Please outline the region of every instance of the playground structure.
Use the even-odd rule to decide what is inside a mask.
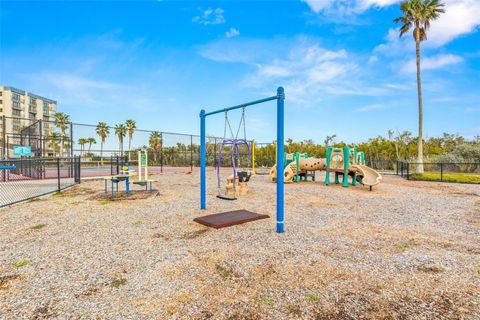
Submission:
[[[153,191],[152,186],[153,180],[148,179],[148,154],[145,150],[141,150],[137,152],[138,156],[138,174],[135,173],[135,170],[131,170],[128,161],[123,165],[119,175],[104,177],[104,192],[108,194],[108,182],[112,183],[111,184],[111,188],[112,198],[115,197],[115,192],[119,192],[119,185],[121,182],[125,182],[125,191],[127,198],[130,194],[130,183],[137,185],[144,186],[146,190]],[[136,180],[130,180],[136,176],[139,178]]]
[[[365,157],[363,152],[359,152],[355,147],[351,148],[346,146],[342,148],[327,147],[327,158],[314,158],[310,157],[305,153],[284,153],[284,183],[307,181],[310,176],[312,181],[315,181],[315,171],[326,170],[325,185],[330,185],[330,172],[335,173],[334,183],[339,185],[339,175],[343,176],[342,184],[345,188],[349,186],[348,177],[352,177],[352,185],[355,186],[358,182],[363,185],[368,186],[372,191],[372,187],[380,183],[383,177],[375,170],[365,165]],[[271,168],[269,176],[271,182],[277,181],[277,166],[275,165]]]
[[[142,186],[145,186],[146,190],[148,190],[148,186],[150,191],[152,191],[152,184],[154,181],[150,179],[148,179],[148,154],[147,150],[142,150],[137,151],[138,161],[138,179],[133,181],[133,185],[134,184]]]
[[[315,181],[315,171],[325,170],[325,159],[319,158],[308,157],[308,153],[301,153],[297,152],[295,153],[284,153],[284,182],[287,183],[305,181],[310,177],[312,181]],[[270,181],[275,182],[277,178],[277,167],[275,164],[270,170],[269,177]]]
[[[278,87],[276,95],[266,98],[214,111],[208,113],[202,109],[200,113],[200,209],[205,211],[206,207],[206,117],[223,112],[226,113],[229,111],[242,108],[244,112],[246,107],[255,105],[266,102],[275,100],[277,103],[277,149],[283,151],[284,147],[284,102],[285,96],[283,87]],[[284,233],[284,180],[282,175],[277,179],[276,190],[276,233]],[[284,160],[283,156],[277,153],[277,164],[282,168]],[[232,183],[236,183],[236,179],[233,179]],[[237,177],[235,173],[233,177]]]
[[[375,170],[365,165],[365,157],[363,152],[359,152],[355,147],[351,148],[346,146],[342,148],[327,147],[326,170],[325,185],[330,185],[330,173],[335,172],[334,183],[339,185],[339,177],[341,174],[343,178],[342,183],[343,187],[349,187],[348,176],[352,177],[352,186],[355,186],[358,182],[363,185],[368,186],[372,191],[372,187],[380,183],[383,177]]]

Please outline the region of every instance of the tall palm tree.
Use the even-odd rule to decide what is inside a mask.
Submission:
[[[57,132],[51,132],[47,137],[46,139],[48,148],[50,148],[53,150],[54,158],[57,154],[57,152],[59,148],[59,143],[58,143],[61,139],[61,137],[59,133]]]
[[[96,132],[99,137],[100,137],[101,141],[100,159],[102,166],[103,164],[103,147],[106,139],[109,135],[110,133],[109,128],[105,122],[99,122],[96,127]]]
[[[130,120],[126,120],[125,124],[127,128],[128,132],[129,141],[128,145],[129,157],[130,158],[131,145],[133,137],[136,127],[136,123],[134,120],[128,119]]]
[[[150,135],[149,139],[149,143],[150,147],[154,152],[154,160],[156,163],[157,159],[157,155],[161,147],[162,142],[161,139],[161,134],[157,131],[153,131]]]
[[[80,157],[82,157],[84,149],[85,144],[89,143],[88,142],[87,139],[83,138],[79,138],[78,141],[78,145],[80,145]]]
[[[96,144],[96,139],[92,137],[88,138],[87,137],[86,141],[89,145],[88,149],[88,153],[92,152],[91,151],[91,148],[92,144]]]
[[[61,133],[60,138],[60,157],[63,157],[64,145],[64,141],[66,137],[66,131],[69,127],[70,119],[68,115],[62,112],[56,112],[54,116],[54,123],[56,127],[60,129]]]
[[[416,169],[417,173],[423,173],[423,108],[420,71],[420,43],[427,39],[427,31],[430,26],[430,22],[439,18],[440,14],[445,12],[444,8],[444,4],[439,2],[439,0],[408,0],[401,2],[400,6],[403,16],[394,19],[394,23],[402,23],[399,36],[401,37],[407,33],[413,27],[413,37],[415,42],[416,48],[417,85],[419,120],[419,129],[417,146],[418,150],[418,156],[417,160],[418,164]]]
[[[123,154],[123,142],[125,137],[127,133],[127,127],[123,124],[119,124],[115,126],[114,131],[115,129],[115,134],[117,137],[119,141],[120,153],[121,157]]]

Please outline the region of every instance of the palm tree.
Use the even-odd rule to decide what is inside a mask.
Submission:
[[[133,137],[134,132],[136,128],[136,123],[135,121],[130,119],[131,120],[126,120],[125,124],[127,128],[128,131],[129,143],[128,145],[129,157],[130,158],[131,145]]]
[[[81,139],[78,139],[78,143],[80,146],[80,156],[81,158],[84,150],[85,143],[86,144],[88,143],[87,139],[83,138],[79,138]]]
[[[114,127],[115,132],[115,135],[118,137],[120,150],[120,154],[122,157],[123,153],[123,140],[127,133],[127,127],[123,124],[119,124]]]
[[[157,159],[157,155],[161,147],[162,143],[161,138],[161,134],[157,131],[153,131],[150,135],[149,139],[149,143],[150,147],[154,152],[154,160],[156,163]]]
[[[334,134],[330,136],[328,135],[327,135],[324,141],[325,147],[327,147],[331,145],[334,146],[335,144],[336,134]]]
[[[399,36],[401,37],[404,35],[413,27],[413,37],[415,42],[416,48],[417,85],[418,99],[419,123],[419,129],[417,146],[418,150],[417,160],[418,164],[416,170],[417,173],[423,173],[423,112],[420,67],[420,43],[427,39],[427,31],[430,26],[430,22],[439,18],[440,14],[445,12],[443,3],[441,3],[437,0],[408,0],[401,2],[400,6],[403,16],[394,19],[394,23],[402,23]]]
[[[106,123],[102,122],[99,122],[96,127],[96,132],[99,137],[100,137],[101,141],[101,145],[100,156],[101,163],[103,166],[103,147],[106,139],[110,133],[109,128]]]
[[[88,149],[88,153],[92,152],[91,151],[91,148],[92,144],[96,144],[96,139],[92,137],[88,138],[87,137],[86,141],[89,145]]]
[[[60,129],[61,133],[60,138],[60,157],[63,157],[64,141],[64,140],[66,136],[66,131],[69,125],[70,121],[69,116],[66,114],[62,112],[56,112],[54,116],[54,122],[56,127]]]
[[[57,142],[61,140],[61,137],[59,133],[57,132],[51,132],[49,136],[48,135],[46,139],[47,141],[47,146],[53,150],[54,156],[55,157],[59,148],[59,143]]]

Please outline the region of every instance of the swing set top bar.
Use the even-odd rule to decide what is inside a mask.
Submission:
[[[230,107],[206,113],[200,116],[209,116],[211,115],[229,111],[250,106],[253,105],[263,103],[268,101],[275,100],[281,98],[283,98],[283,95],[278,95],[274,96],[258,100]]]

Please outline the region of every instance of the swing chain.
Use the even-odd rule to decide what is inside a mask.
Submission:
[[[234,138],[233,129],[232,131],[231,125],[229,121],[228,115],[228,111],[226,109],[225,112],[225,119],[224,134],[223,138],[225,141],[227,132],[227,126],[229,130],[232,138]]]

